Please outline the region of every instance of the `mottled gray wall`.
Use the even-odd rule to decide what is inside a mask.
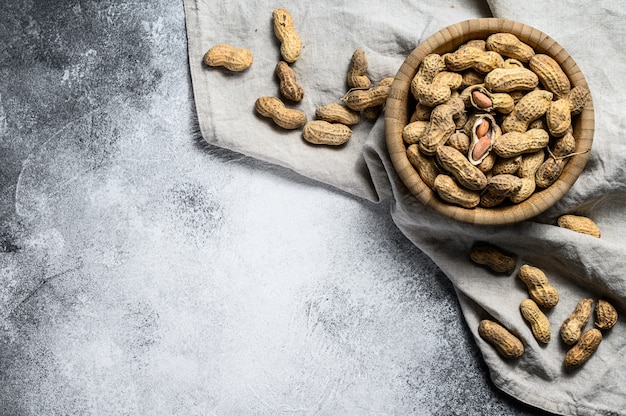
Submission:
[[[463,321],[453,289],[438,269],[400,234],[388,216],[388,203],[375,206],[264,163],[199,144],[188,72],[183,8],[180,1],[38,1],[0,3],[0,397],[0,415],[276,415],[537,414],[493,389],[480,356]]]

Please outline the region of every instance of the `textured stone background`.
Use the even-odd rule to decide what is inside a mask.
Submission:
[[[180,0],[107,1],[83,0],[0,2],[0,415],[527,415],[539,413],[496,391],[461,315],[454,291],[444,275],[396,229],[388,215],[388,204],[372,205],[270,165],[199,144],[188,71],[183,7]]]

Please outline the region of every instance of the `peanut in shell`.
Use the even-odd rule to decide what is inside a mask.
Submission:
[[[605,330],[611,329],[616,323],[618,318],[618,314],[615,308],[607,300],[599,299],[596,304],[595,313],[596,316],[595,321],[595,325],[598,329]]]

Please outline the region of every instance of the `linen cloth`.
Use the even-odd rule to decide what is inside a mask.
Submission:
[[[622,31],[626,6],[618,2],[525,2],[522,8],[517,1],[499,0],[485,2],[456,0],[432,5],[421,2],[390,1],[383,3],[366,3],[349,0],[336,2],[258,1],[245,3],[185,0],[189,62],[200,129],[205,142],[279,165],[369,201],[392,199],[391,217],[403,233],[441,268],[455,286],[467,324],[473,333],[496,386],[521,401],[556,414],[607,415],[626,414],[626,343],[624,318],[607,333],[592,359],[577,371],[565,371],[563,361],[567,348],[559,339],[558,328],[580,299],[587,297],[608,299],[623,316],[626,310],[626,226],[624,221],[626,148],[621,137],[626,123],[621,115],[625,107],[623,88],[626,83],[626,38]],[[271,12],[281,6],[290,11],[304,46],[300,58],[292,66],[306,94],[302,102],[292,105],[313,118],[317,106],[339,101],[347,89],[345,78],[352,52],[359,47],[365,51],[369,64],[368,76],[375,82],[395,74],[405,58],[420,42],[444,27],[468,19],[492,16],[516,20],[539,29],[560,43],[571,55],[588,79],[594,103],[596,126],[593,146],[587,168],[565,197],[545,213],[518,224],[506,226],[477,226],[455,222],[429,210],[409,193],[396,174],[386,151],[383,116],[374,121],[364,120],[354,127],[351,141],[339,148],[311,146],[302,139],[300,129],[285,132],[254,112],[254,101],[261,95],[278,95],[278,83],[273,70],[280,59],[279,44],[272,31]],[[539,346],[519,312],[518,304],[529,295],[515,274],[499,277],[468,261],[469,249],[477,240],[495,244],[516,255],[518,268],[524,262],[543,269],[560,294],[560,303],[547,314],[552,325],[552,341],[546,346]],[[503,360],[476,332],[482,318],[493,318],[519,334],[525,345],[525,354],[516,361]],[[217,42],[248,48],[254,53],[254,65],[240,74],[203,66],[202,55]],[[599,239],[555,226],[557,216],[568,213],[590,216],[603,231]]]

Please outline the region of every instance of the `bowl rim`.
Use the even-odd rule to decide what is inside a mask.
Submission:
[[[582,72],[568,52],[557,42],[542,31],[521,22],[502,18],[480,18],[462,21],[443,28],[420,43],[407,57],[399,69],[391,86],[385,109],[385,140],[392,164],[401,180],[413,196],[424,204],[440,214],[462,222],[484,225],[504,225],[520,222],[542,213],[552,206],[567,193],[584,169],[589,158],[594,134],[594,114],[593,101],[591,97],[580,114],[573,118],[574,136],[576,140],[575,155],[570,158],[559,178],[550,187],[537,191],[522,203],[491,208],[476,207],[469,209],[442,201],[434,191],[424,183],[409,161],[406,152],[406,146],[402,139],[402,131],[409,120],[410,84],[423,58],[430,53],[444,54],[473,39],[486,39],[490,34],[502,32],[512,33],[534,49],[536,53],[543,53],[555,58],[571,81],[572,87],[579,85],[589,87]]]

